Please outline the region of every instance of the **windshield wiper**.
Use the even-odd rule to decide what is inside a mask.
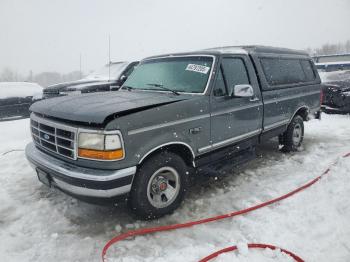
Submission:
[[[129,91],[133,90],[134,88],[130,86],[122,86],[121,89],[125,89],[124,88],[128,90]]]
[[[176,95],[180,95],[179,93],[174,90],[164,87],[162,84],[150,83],[149,83],[146,85],[157,87],[167,91],[169,91]]]

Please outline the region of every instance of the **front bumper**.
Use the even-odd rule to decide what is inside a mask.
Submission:
[[[85,168],[68,163],[44,153],[35,146],[34,143],[30,143],[26,147],[25,151],[27,159],[36,171],[46,172],[51,185],[60,189],[63,191],[73,195],[92,198],[111,198],[127,194],[131,189],[133,178],[136,172],[136,166],[118,170],[108,170]]]

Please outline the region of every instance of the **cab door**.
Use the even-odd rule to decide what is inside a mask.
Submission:
[[[226,56],[222,57],[220,68],[217,74],[216,82],[211,94],[210,100],[211,114],[211,148],[212,150],[234,144],[249,138],[256,136],[260,134],[262,125],[263,107],[261,99],[261,94],[254,70],[248,56],[242,55],[237,55],[233,56]],[[228,91],[236,85],[241,85],[246,84],[253,86],[254,95],[250,97],[231,97]]]

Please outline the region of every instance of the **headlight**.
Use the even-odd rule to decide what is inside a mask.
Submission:
[[[124,151],[122,145],[121,137],[117,134],[106,134],[90,133],[80,132],[78,140],[78,156],[84,158],[103,160],[118,160],[124,158]]]
[[[79,148],[92,149],[100,150],[104,150],[104,139],[105,135],[101,134],[87,133],[80,133],[79,136]]]
[[[119,136],[117,135],[106,135],[105,138],[105,150],[109,150],[120,149],[121,147],[121,141]]]

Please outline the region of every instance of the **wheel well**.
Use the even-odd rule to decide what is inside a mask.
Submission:
[[[294,116],[299,115],[303,118],[304,121],[308,121],[309,120],[308,116],[309,112],[308,108],[304,107],[301,108],[300,107],[294,115],[293,117],[294,119]]]
[[[165,145],[160,147],[156,149],[150,153],[146,154],[141,160],[139,164],[140,164],[150,157],[160,152],[164,151],[168,151],[176,154],[180,156],[185,162],[188,166],[193,166],[194,155],[193,154],[192,150],[187,146],[183,144],[168,144],[170,145]]]

